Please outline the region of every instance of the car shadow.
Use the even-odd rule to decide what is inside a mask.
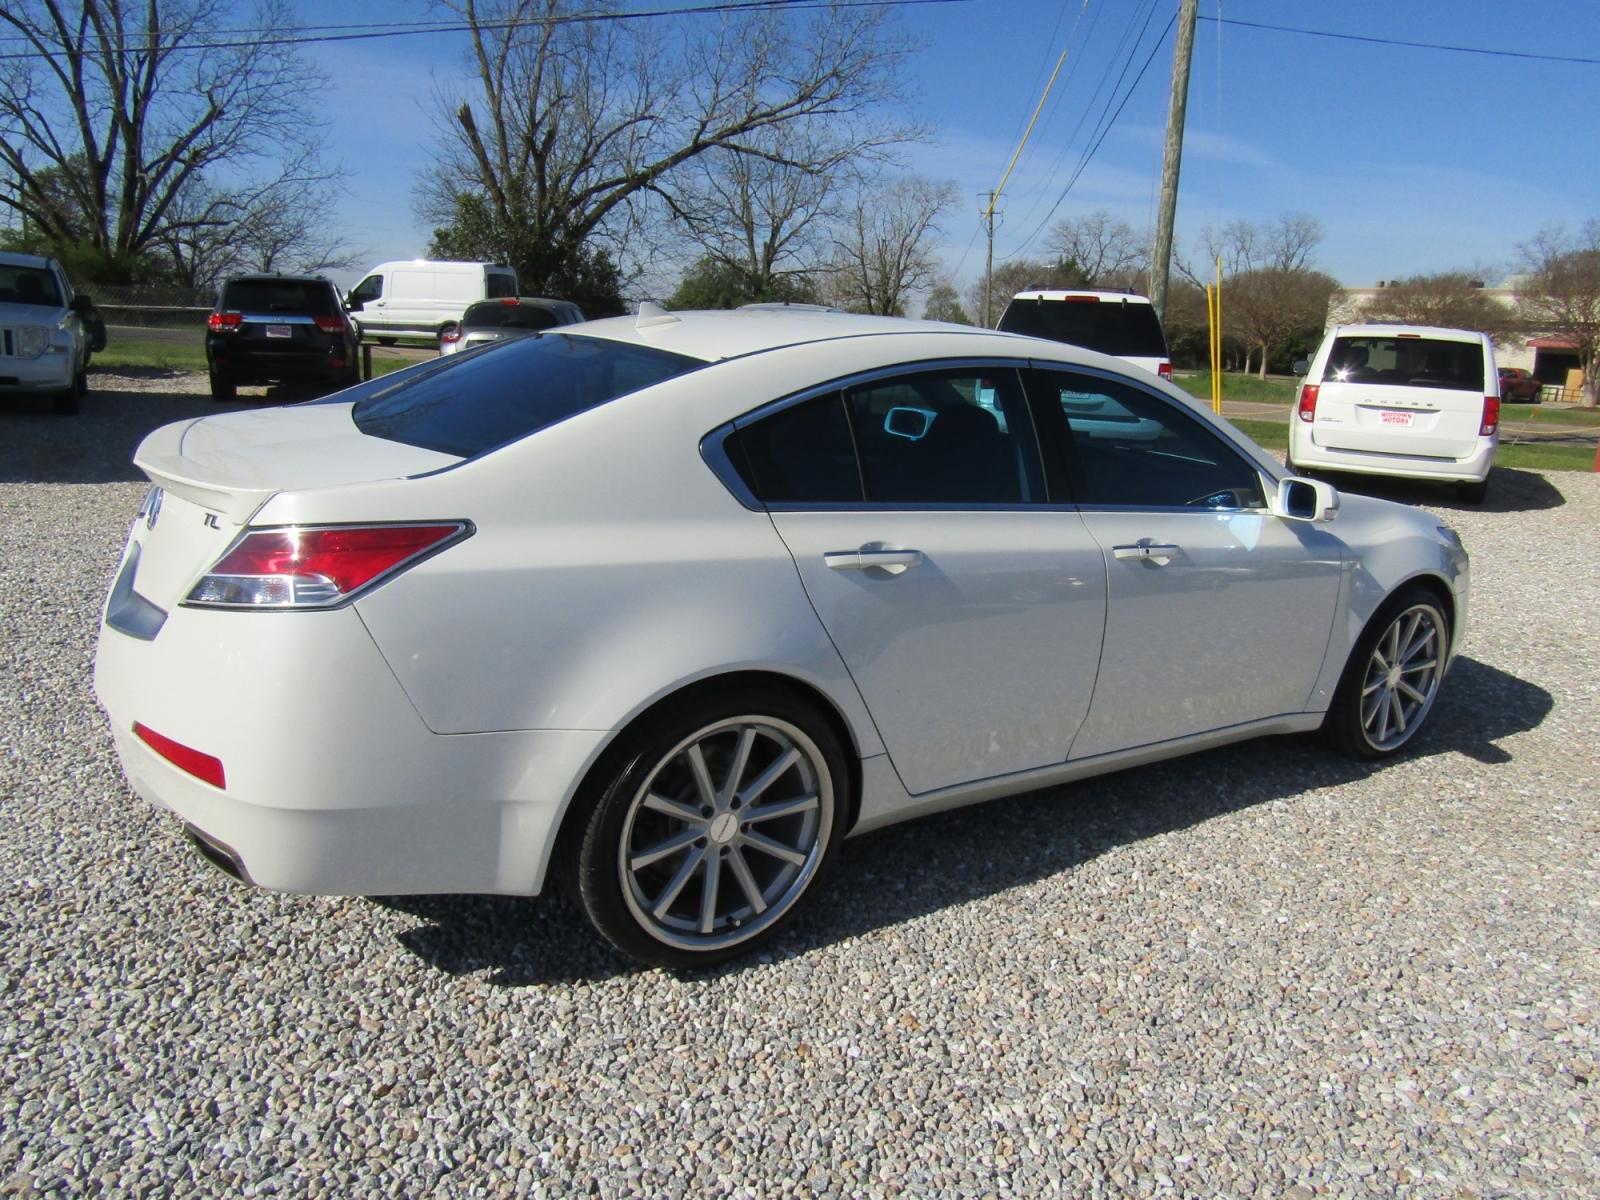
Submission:
[[[150,432],[166,424],[237,410],[304,401],[322,393],[312,388],[283,385],[241,394],[234,404],[215,403],[207,393],[161,388],[169,380],[175,389],[192,386],[193,373],[162,368],[119,368],[114,375],[91,373],[91,386],[76,415],[55,414],[49,399],[29,396],[0,398],[0,483],[48,483],[89,484],[145,481],[145,476],[131,463],[136,448]]]
[[[1351,761],[1324,749],[1313,737],[1286,737],[1242,744],[924,818],[846,841],[827,884],[786,932],[762,951],[710,971],[683,974],[684,979],[709,979],[763,969],[779,958],[792,957],[1072,870],[1117,847],[1194,826],[1218,816],[1364,779],[1385,766]],[[400,944],[431,966],[454,976],[486,970],[493,985],[519,987],[636,973],[644,969],[609,948],[558,888],[535,900],[466,896],[388,897],[377,902],[424,922],[399,934]],[[1404,753],[1411,759],[1458,752],[1488,765],[1511,761],[1502,739],[1537,727],[1553,707],[1553,697],[1540,687],[1472,658],[1458,658],[1427,727]]]
[[[1321,476],[1343,491],[1430,508],[1491,512],[1519,512],[1543,510],[1563,506],[1566,498],[1549,478],[1536,472],[1495,465],[1489,474],[1487,497],[1482,503],[1466,503],[1458,498],[1452,485],[1378,476],[1327,473]]]

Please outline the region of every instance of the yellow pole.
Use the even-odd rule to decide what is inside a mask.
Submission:
[[[1215,296],[1216,348],[1214,352],[1216,365],[1213,377],[1214,381],[1214,392],[1213,411],[1218,415],[1222,414],[1223,400],[1221,368],[1222,349],[1221,302],[1222,280],[1222,257],[1218,255],[1216,261],[1217,270]]]
[[[1208,368],[1211,404],[1215,412],[1217,401],[1217,329],[1212,285],[1208,283],[1204,285],[1207,308],[1208,328]]]

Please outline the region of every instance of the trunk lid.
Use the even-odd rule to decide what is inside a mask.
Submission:
[[[130,553],[136,560],[134,585],[139,595],[166,609],[180,602],[199,574],[219,558],[254,512],[276,493],[398,478],[439,469],[461,461],[458,457],[362,434],[351,421],[351,404],[312,404],[232,413],[169,425],[152,432],[137,449],[134,462],[156,485],[130,531]]]

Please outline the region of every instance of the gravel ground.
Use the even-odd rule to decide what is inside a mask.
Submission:
[[[0,854],[0,1192],[150,1196],[834,1195],[1577,1196],[1600,1193],[1600,1079],[1596,1079],[1600,754],[1600,476],[1497,471],[1485,509],[1440,508],[1474,552],[1474,610],[1467,648],[1414,752],[1378,771],[1331,758],[1304,738],[1262,742],[927,820],[849,842],[827,893],[771,953],[702,978],[638,970],[609,953],[561,898],[325,900],[258,893],[226,880],[186,850],[174,825],[126,790],[88,685],[97,610],[141,489],[125,460],[144,428],[211,407],[192,380],[98,376],[83,418],[0,405],[0,773],[5,815]]]

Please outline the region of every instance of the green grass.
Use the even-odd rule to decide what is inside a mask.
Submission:
[[[1540,405],[1506,404],[1502,406],[1502,420],[1543,425],[1561,425],[1591,427],[1600,427],[1600,409],[1586,408],[1557,408]]]
[[[1286,377],[1269,377],[1263,380],[1251,375],[1236,373],[1224,373],[1222,380],[1224,402],[1236,401],[1254,403],[1280,403],[1286,406],[1293,402],[1297,394],[1298,380]],[[1173,383],[1199,398],[1209,401],[1211,394],[1211,377],[1209,372],[1200,372],[1190,375],[1175,374]]]
[[[129,369],[151,369],[184,372],[204,372],[208,368],[202,342],[180,342],[112,337],[105,351],[95,355],[92,362],[92,369],[110,370]],[[378,352],[373,357],[372,368],[375,376],[381,376],[412,364],[409,360],[385,356]]]
[[[1273,421],[1253,420],[1233,420],[1229,422],[1253,440],[1264,449],[1281,451],[1287,449],[1288,431],[1288,424]]]

